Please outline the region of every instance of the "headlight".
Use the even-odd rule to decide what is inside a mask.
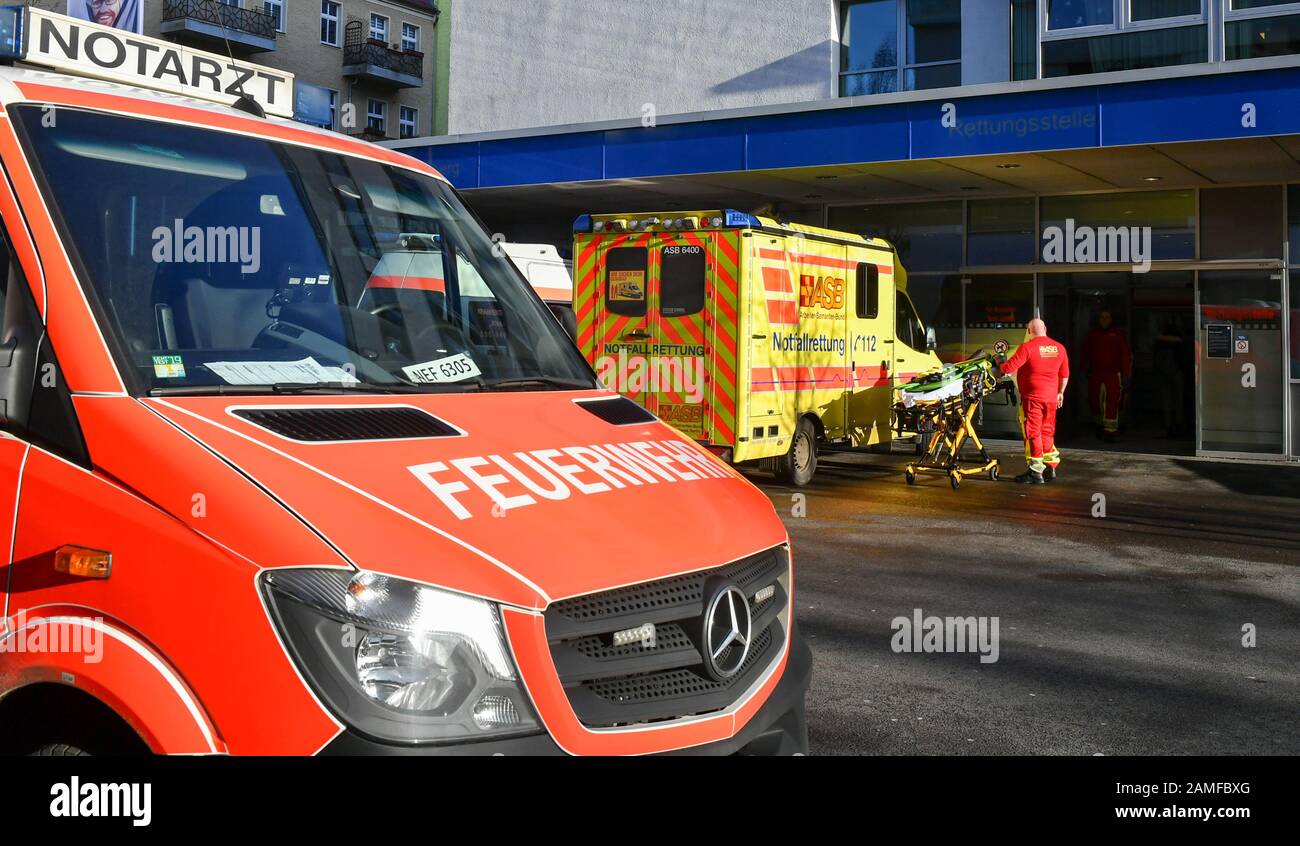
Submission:
[[[463,741],[537,732],[540,726],[521,687],[504,639],[498,608],[490,602],[379,574],[332,569],[267,570],[261,581],[273,617],[296,662],[325,704],[357,731],[382,740],[409,742]]]

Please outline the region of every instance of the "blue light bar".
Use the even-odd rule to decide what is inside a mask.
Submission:
[[[24,36],[25,13],[26,7],[22,5],[0,6],[0,60],[20,60],[24,58],[26,53],[26,46]]]
[[[593,221],[591,214],[583,214],[576,219],[573,226],[573,231],[579,233],[588,233],[592,232]]]
[[[753,215],[728,208],[725,212],[726,227],[742,227],[761,228],[761,224],[757,217]]]

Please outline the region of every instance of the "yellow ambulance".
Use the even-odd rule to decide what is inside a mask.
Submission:
[[[932,331],[925,328],[906,292],[906,274],[892,246],[885,241],[728,210],[717,211],[584,215],[575,222],[574,293],[578,345],[605,385],[633,399],[716,453],[737,463],[760,460],[786,481],[801,486],[813,478],[820,449],[889,448],[894,388],[918,375],[939,368]]]

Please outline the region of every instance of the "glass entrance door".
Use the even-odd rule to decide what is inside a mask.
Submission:
[[[1197,306],[1198,316],[1197,338],[1198,454],[1231,456],[1281,456],[1284,451],[1284,390],[1285,386],[1281,280],[1279,272],[1251,270],[1245,271],[1203,271],[1198,274]]]

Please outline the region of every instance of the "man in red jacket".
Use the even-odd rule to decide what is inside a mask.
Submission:
[[[1069,377],[1068,357],[1064,345],[1048,337],[1045,322],[1034,318],[1027,326],[1029,337],[1001,367],[1002,374],[1019,373],[1017,383],[1021,399],[1021,413],[1026,445],[1027,471],[1014,480],[1021,483],[1040,484],[1056,479],[1056,471],[1061,459],[1054,443],[1056,412],[1063,404]]]
[[[1114,325],[1110,310],[1103,310],[1098,317],[1098,324],[1086,336],[1084,353],[1088,374],[1088,394],[1091,413],[1097,428],[1098,437],[1114,443],[1118,429],[1121,397],[1124,385],[1131,376],[1131,350],[1125,334]]]

